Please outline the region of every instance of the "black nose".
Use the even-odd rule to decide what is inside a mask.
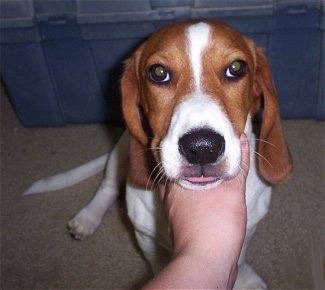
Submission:
[[[207,164],[216,162],[219,157],[224,153],[225,147],[225,141],[223,137],[219,134],[212,130],[208,129],[198,129],[185,134],[179,140],[179,152],[186,158],[189,163],[194,164],[206,165]]]

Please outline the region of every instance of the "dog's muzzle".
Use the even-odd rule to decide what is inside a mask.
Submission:
[[[223,155],[225,150],[225,141],[224,137],[212,130],[207,128],[195,129],[185,134],[179,139],[178,146],[180,154],[184,157],[188,164],[184,169],[184,178],[189,182],[195,184],[204,185],[215,182],[220,178],[216,172],[216,165]]]

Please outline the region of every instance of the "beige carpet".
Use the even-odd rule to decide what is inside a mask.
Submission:
[[[101,226],[95,235],[85,242],[75,242],[65,231],[66,223],[92,196],[100,182],[101,176],[97,176],[65,190],[23,198],[21,194],[32,182],[44,176],[53,174],[81,164],[98,156],[111,147],[121,130],[109,128],[104,125],[74,125],[58,128],[24,128],[17,120],[6,97],[2,92],[1,99],[1,150],[1,289],[95,289],[136,288],[148,278],[149,270],[135,244],[131,226],[126,216],[123,195],[106,215]],[[271,289],[318,289],[313,285],[312,278],[313,274],[324,275],[321,265],[323,261],[325,229],[324,138],[324,123],[311,120],[286,120],[283,125],[295,162],[295,170],[293,178],[287,183],[279,186],[275,189],[269,214],[260,224],[249,250],[248,260],[265,279]]]

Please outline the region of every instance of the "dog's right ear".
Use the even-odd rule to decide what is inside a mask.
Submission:
[[[123,111],[125,121],[131,135],[139,141],[143,146],[147,146],[148,139],[143,128],[143,121],[141,117],[140,98],[139,83],[137,72],[139,48],[136,53],[125,62],[125,67],[121,82],[122,109]]]
[[[130,136],[129,142],[128,163],[128,177],[133,185],[138,187],[147,189],[153,186],[152,179],[155,177],[151,173],[154,167],[154,160],[150,150],[145,149],[143,145],[138,142],[134,137]]]
[[[146,120],[143,120],[140,103],[139,77],[137,71],[139,56],[141,52],[141,46],[125,63],[125,69],[121,81],[122,108],[127,127],[130,133],[128,159],[129,157],[128,166],[128,177],[134,186],[145,188],[149,188],[153,185],[150,179],[150,171],[153,166],[153,158],[149,149],[148,151],[149,141],[147,135],[143,127]]]

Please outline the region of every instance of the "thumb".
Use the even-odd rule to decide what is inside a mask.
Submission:
[[[241,173],[244,177],[246,179],[247,177],[250,165],[250,150],[248,141],[247,137],[245,133],[244,133],[240,136],[241,152],[241,166],[240,164],[241,169]]]

